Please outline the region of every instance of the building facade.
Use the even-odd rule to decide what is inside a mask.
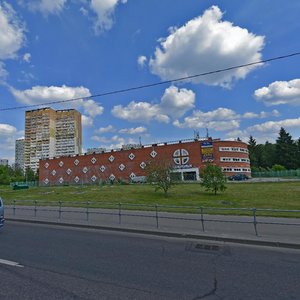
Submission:
[[[174,169],[174,174],[179,179],[184,180],[199,180],[201,171],[209,161],[221,167],[227,177],[228,176],[241,172],[251,177],[250,163],[247,144],[239,141],[225,141],[209,139],[202,139],[145,145],[138,148],[114,150],[97,153],[64,157],[58,157],[51,159],[44,159],[40,161],[40,167],[39,178],[40,184],[45,186],[50,185],[99,183],[105,181],[118,181],[116,180],[130,181],[139,176],[145,176],[145,167],[148,162],[154,160],[166,160],[172,162]]]
[[[16,169],[20,169],[24,170],[24,144],[25,140],[23,139],[17,139],[15,143],[15,167]]]
[[[48,108],[26,111],[25,120],[25,132],[24,155],[24,168],[30,167],[33,171],[37,171],[40,159],[51,158],[56,156],[81,154],[82,137],[81,122],[81,114],[77,111],[72,109],[70,110],[59,110],[57,111],[50,108]]]

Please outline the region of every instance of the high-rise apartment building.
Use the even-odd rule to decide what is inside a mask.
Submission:
[[[81,154],[82,142],[81,114],[77,111],[73,109],[67,110],[60,110],[56,111],[56,120],[55,125],[56,129],[55,134],[55,156],[63,156],[75,154]]]
[[[15,145],[15,168],[18,168],[24,170],[24,138],[20,139],[17,139]]]
[[[64,156],[68,155],[81,154],[82,140],[81,115],[79,112],[73,109],[65,110],[59,110],[57,111],[49,108],[26,111],[25,122],[25,143],[24,160],[25,168],[29,167],[36,172],[38,168],[39,159],[51,158],[57,156]]]

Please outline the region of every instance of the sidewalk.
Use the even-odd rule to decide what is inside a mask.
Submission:
[[[201,221],[201,214],[189,214],[175,213],[140,211],[136,211],[122,210],[121,215],[119,211],[114,209],[100,209],[70,208],[64,207],[59,211],[58,207],[40,207],[35,211],[33,206],[16,206],[15,210],[10,206],[5,206],[5,220],[26,221],[53,224],[60,224],[72,226],[89,227],[110,230],[126,231],[139,233],[169,236],[186,237],[242,243],[275,246],[280,246],[300,249],[300,218],[289,218],[257,217],[255,227],[253,216],[233,216],[211,215],[204,215]]]

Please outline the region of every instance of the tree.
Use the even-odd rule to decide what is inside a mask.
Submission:
[[[297,160],[296,156],[297,150],[297,146],[295,142],[293,140],[291,135],[290,135],[282,126],[279,132],[279,136],[276,141],[276,163],[284,166],[285,168],[290,169],[296,169],[297,167]]]
[[[36,179],[36,175],[33,170],[29,167],[27,167],[25,171],[25,175],[26,181],[35,181]]]
[[[297,153],[296,151],[297,163],[297,168],[300,168],[300,138],[299,138],[296,143],[297,145],[297,151],[296,149]]]
[[[255,167],[259,167],[258,162],[257,151],[258,149],[256,141],[253,137],[254,136],[250,135],[248,143],[248,147],[250,162],[252,168]]]
[[[171,174],[173,170],[173,166],[171,162],[166,160],[154,160],[156,161],[152,161],[148,162],[145,168],[146,173],[147,177],[147,182],[152,183],[155,187],[155,191],[162,189],[166,198],[168,195],[168,191],[171,187],[173,184],[173,182],[171,178]]]
[[[276,164],[272,166],[272,171],[283,171],[287,169],[283,166],[278,164]]]
[[[259,145],[261,148],[261,157],[259,161],[259,166],[266,169],[270,169],[274,164],[278,163],[277,159],[276,158],[276,145],[266,141],[264,145]]]
[[[222,169],[218,166],[210,164],[207,164],[205,168],[203,169],[202,174],[202,181],[201,186],[205,187],[206,191],[212,191],[216,195],[218,191],[222,192],[226,190],[226,178],[222,171]]]

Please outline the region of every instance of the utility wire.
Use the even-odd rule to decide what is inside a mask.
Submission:
[[[300,52],[291,53],[286,55],[280,56],[275,57],[258,61],[249,63],[216,70],[202,73],[169,80],[147,84],[129,88],[117,90],[91,95],[86,97],[82,97],[74,98],[63,100],[48,102],[40,104],[27,105],[21,106],[4,108],[0,108],[0,111],[5,111],[21,109],[25,109],[34,107],[45,106],[55,104],[64,103],[82,100],[111,95],[123,93],[136,90],[148,88],[180,81],[184,81],[195,78],[214,74],[228,71],[232,70],[251,66],[265,63],[269,62],[288,58],[300,55]]]

